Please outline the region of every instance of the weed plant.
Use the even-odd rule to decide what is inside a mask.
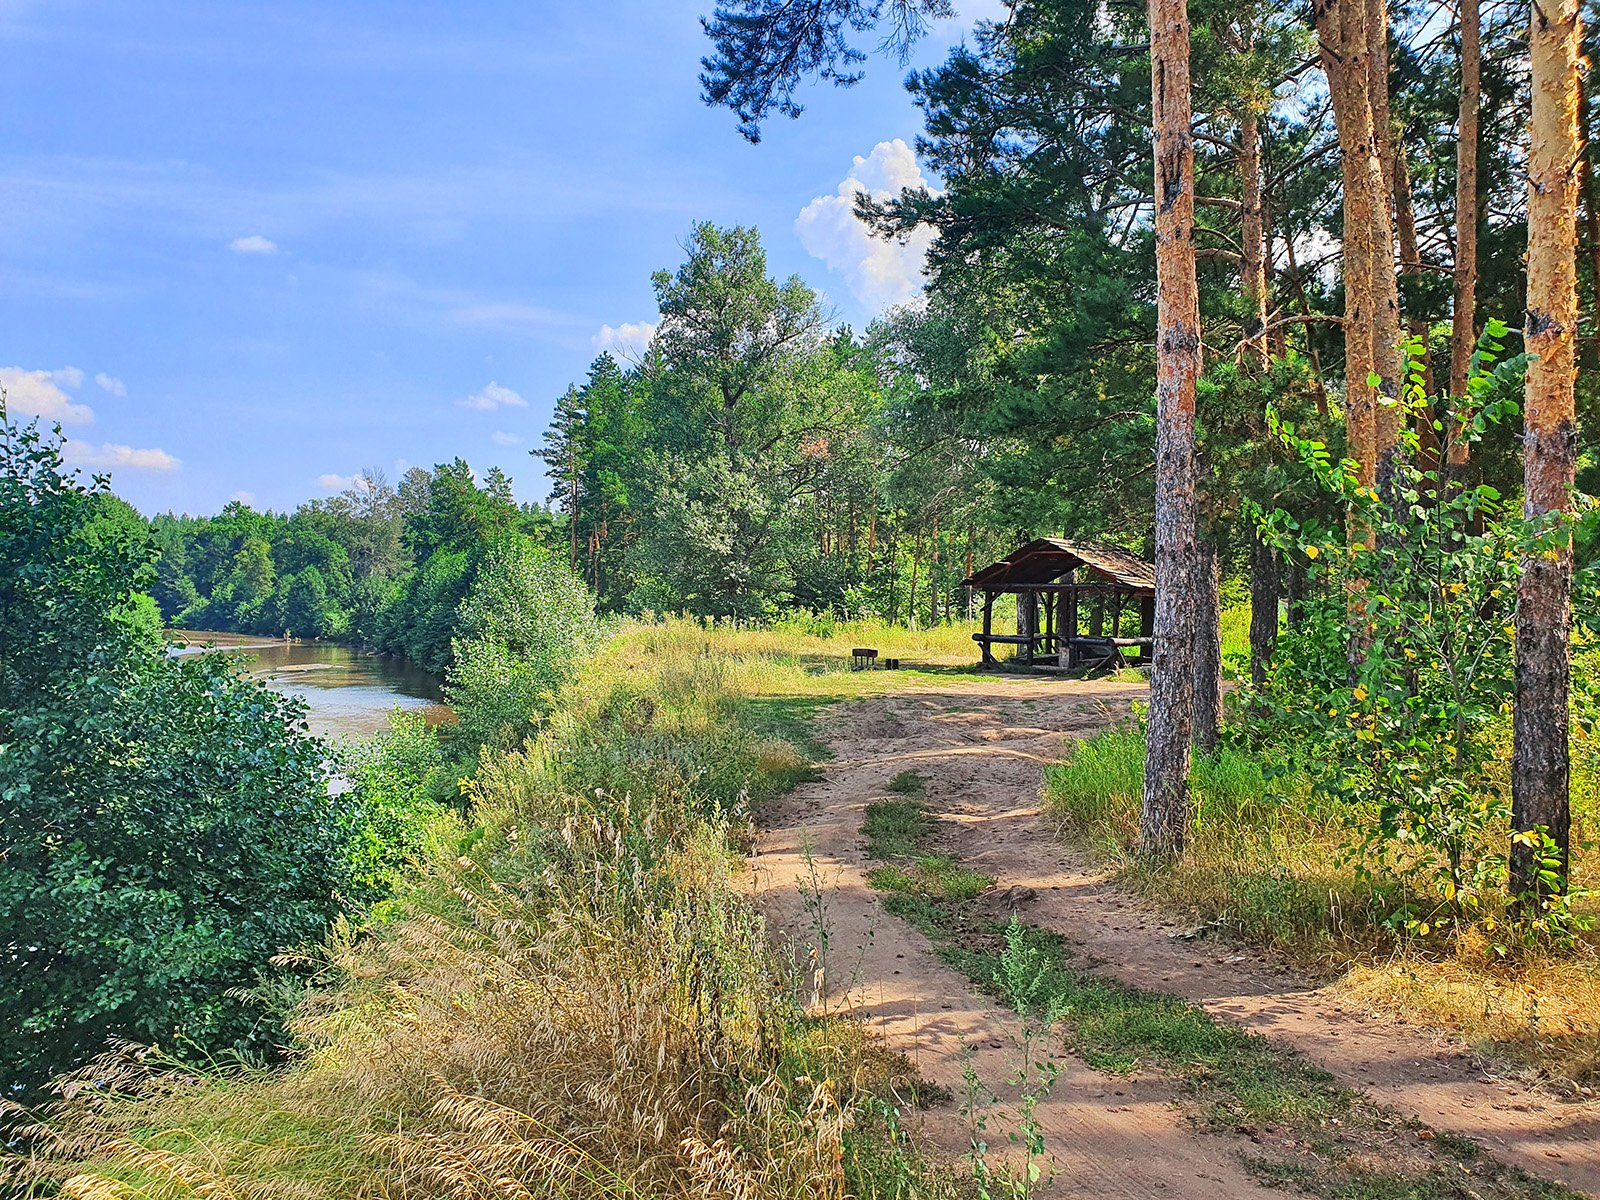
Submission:
[[[486,752],[470,788],[474,825],[426,863],[367,929],[341,925],[326,943],[298,955],[311,977],[289,1016],[296,1050],[288,1068],[196,1067],[150,1051],[122,1051],[62,1085],[59,1104],[24,1117],[32,1126],[4,1165],[12,1185],[94,1200],[222,1195],[244,1200],[448,1195],[460,1200],[540,1196],[940,1196],[943,1185],[908,1148],[894,1112],[915,1099],[916,1079],[906,1062],[877,1048],[854,1022],[805,1017],[751,902],[733,883],[737,835],[750,806],[775,796],[810,767],[791,744],[761,735],[745,690],[771,666],[752,658],[704,654],[692,638],[667,638],[647,658],[616,652],[591,663],[535,738],[515,753]]]

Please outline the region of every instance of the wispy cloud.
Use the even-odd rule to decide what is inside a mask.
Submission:
[[[0,388],[4,388],[8,410],[14,415],[39,418],[48,423],[59,423],[66,426],[91,424],[94,420],[94,412],[89,406],[75,403],[62,388],[76,388],[82,385],[84,374],[79,368],[68,367],[57,370],[27,370],[17,367],[0,368]]]
[[[492,381],[479,392],[456,402],[458,406],[478,411],[495,411],[504,407],[527,407],[527,401],[515,391]]]
[[[106,443],[96,446],[87,442],[68,439],[63,445],[63,455],[67,462],[74,466],[94,468],[123,468],[154,471],[174,471],[181,465],[180,460],[159,448],[138,449],[125,445]]]
[[[102,372],[96,374],[95,379],[96,384],[109,394],[118,397],[125,397],[127,393],[126,385],[118,378]]]
[[[524,440],[523,436],[504,431],[496,431],[491,434],[491,440],[498,445],[508,447],[520,445]]]
[[[231,495],[229,499],[233,502],[237,502],[252,507],[256,504],[256,497],[254,493],[244,490],[240,490]]]
[[[850,290],[861,303],[878,310],[917,299],[923,283],[926,252],[935,237],[932,227],[922,226],[902,240],[888,241],[875,237],[853,213],[857,194],[865,191],[880,201],[898,197],[902,189],[929,186],[910,147],[901,139],[878,143],[868,157],[855,156],[851,169],[832,196],[816,196],[797,216],[793,229],[807,252],[843,275]]]
[[[229,248],[237,253],[251,255],[269,255],[276,254],[279,249],[276,243],[260,235],[252,235],[237,238],[229,243]]]

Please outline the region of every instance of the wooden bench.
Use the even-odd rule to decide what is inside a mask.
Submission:
[[[871,668],[878,655],[878,651],[874,648],[852,648],[852,670],[866,670]]]

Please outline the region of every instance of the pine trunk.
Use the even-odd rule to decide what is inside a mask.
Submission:
[[[1241,121],[1239,128],[1240,151],[1239,164],[1241,188],[1241,262],[1240,285],[1246,315],[1245,342],[1247,351],[1258,368],[1265,368],[1269,356],[1266,329],[1268,315],[1265,258],[1264,216],[1262,201],[1259,120],[1252,114]]]
[[[1279,576],[1275,553],[1261,538],[1258,530],[1253,530],[1251,542],[1251,606],[1250,639],[1252,684],[1259,689],[1264,686],[1275,648],[1278,630]]]
[[[1149,0],[1153,98],[1156,253],[1157,257],[1156,604],[1146,766],[1140,831],[1142,848],[1149,854],[1181,854],[1188,826],[1189,775],[1194,696],[1194,589],[1196,548],[1195,407],[1200,358],[1199,312],[1194,239],[1194,151],[1191,133],[1190,34],[1186,0]]]
[[[1374,373],[1374,257],[1376,253],[1377,202],[1381,194],[1382,173],[1377,160],[1372,110],[1368,93],[1369,52],[1365,0],[1317,0],[1314,10],[1324,69],[1330,90],[1341,153],[1344,210],[1343,259],[1345,290],[1345,408],[1347,455],[1357,463],[1359,482],[1369,488],[1375,483],[1376,454],[1375,403],[1369,376]],[[1348,534],[1353,542],[1363,540],[1365,531],[1352,521]]]
[[[1478,183],[1477,159],[1480,92],[1480,21],[1478,0],[1460,0],[1460,30],[1461,50],[1455,217],[1456,230],[1449,394],[1458,419],[1453,422],[1447,456],[1451,476],[1460,476],[1469,458],[1469,447],[1462,434],[1470,414],[1466,402],[1471,360],[1476,345],[1475,296],[1477,277]]]
[[[1374,413],[1375,479],[1379,491],[1392,507],[1400,503],[1395,493],[1401,410],[1398,404],[1404,374],[1398,283],[1396,273],[1395,221],[1391,218],[1395,163],[1389,101],[1388,10],[1386,0],[1367,0],[1366,29],[1369,50],[1367,60],[1367,90],[1373,125],[1373,151],[1378,163],[1377,190],[1373,205],[1373,352],[1380,393]]]
[[[1578,0],[1552,0],[1548,10],[1534,4],[1530,22],[1531,125],[1529,159],[1526,350],[1535,357],[1527,369],[1524,442],[1525,518],[1538,522],[1567,509],[1574,480],[1576,448],[1574,353],[1577,332],[1575,163],[1580,151],[1577,120],[1580,21]],[[1544,829],[1557,847],[1559,877],[1565,881],[1570,832],[1569,761],[1570,596],[1573,550],[1567,528],[1552,529],[1547,550],[1524,556],[1518,589],[1512,778],[1514,832]],[[1512,894],[1545,893],[1549,888],[1539,880],[1538,848],[1512,843]]]
[[[1195,588],[1195,623],[1193,747],[1202,753],[1212,754],[1217,747],[1222,719],[1222,689],[1220,572],[1217,549],[1214,538],[1208,534],[1197,538],[1197,550]]]

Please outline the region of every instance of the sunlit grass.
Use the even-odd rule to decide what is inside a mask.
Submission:
[[[847,671],[818,675],[791,655],[753,648],[684,624],[624,631],[584,666],[537,737],[518,752],[486,756],[471,784],[472,827],[428,861],[369,929],[342,928],[305,956],[320,984],[292,1012],[297,1058],[279,1070],[173,1069],[171,1062],[103,1064],[84,1076],[96,1085],[47,1114],[32,1140],[34,1159],[13,1159],[1,1173],[80,1200],[230,1196],[243,1200],[622,1195],[947,1195],[946,1183],[893,1136],[893,1097],[914,1094],[914,1071],[850,1022],[806,1016],[787,968],[735,874],[750,811],[814,769],[755,697],[852,679]]]

